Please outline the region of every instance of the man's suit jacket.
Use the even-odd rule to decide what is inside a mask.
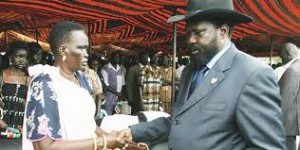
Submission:
[[[128,98],[129,105],[132,107],[132,113],[136,113],[140,111],[141,109],[141,101],[139,93],[139,88],[140,86],[139,79],[140,65],[138,64],[136,65],[131,67],[127,73],[126,78],[126,90]]]
[[[296,61],[292,63],[290,67],[286,70],[282,77],[279,81],[280,91],[282,98],[282,100],[283,122],[287,136],[292,136],[299,135],[300,127],[300,75],[300,59],[297,59]]]
[[[280,98],[279,88],[276,81],[276,77],[272,69],[258,60],[237,50],[233,43],[231,46],[208,72],[203,81],[188,98],[188,95],[194,70],[192,66],[188,65],[183,71],[177,99],[174,105],[174,109],[171,117],[167,119],[161,118],[155,120],[149,123],[144,123],[132,126],[131,129],[134,141],[149,141],[168,136],[169,148],[173,150],[182,150],[186,149],[193,150],[229,150],[256,149],[282,150],[285,146],[284,137],[284,129],[282,123],[281,103]]]

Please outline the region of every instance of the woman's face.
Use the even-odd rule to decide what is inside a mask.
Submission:
[[[24,49],[16,49],[14,54],[12,54],[11,59],[11,65],[16,68],[21,69],[27,67],[29,59],[28,61],[28,51]]]
[[[69,69],[73,71],[77,71],[77,70],[81,69],[81,64],[83,63],[87,63],[87,59],[83,59],[88,56],[87,52],[88,44],[89,46],[88,39],[88,38],[85,32],[83,31],[72,31],[69,36],[69,37],[66,42],[62,44],[64,52],[65,52],[66,58],[65,62]]]
[[[33,63],[36,64],[40,64],[42,59],[42,50],[40,49],[37,53],[33,55]]]

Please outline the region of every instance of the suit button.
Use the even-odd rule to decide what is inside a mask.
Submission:
[[[178,125],[179,123],[179,121],[178,120],[174,120],[174,125]]]

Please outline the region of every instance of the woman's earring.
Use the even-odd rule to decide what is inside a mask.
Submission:
[[[65,62],[66,58],[65,54],[62,58],[62,61]]]
[[[11,67],[12,63],[11,59],[9,59],[9,60],[9,64]]]

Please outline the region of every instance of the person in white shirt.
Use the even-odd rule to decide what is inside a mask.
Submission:
[[[182,58],[181,61],[178,60],[179,67],[176,69],[176,80],[180,80],[181,75],[184,68],[189,62],[188,58]]]
[[[113,114],[115,106],[118,100],[118,99],[122,98],[122,86],[126,85],[125,84],[125,71],[121,68],[119,64],[118,64],[120,60],[120,54],[118,51],[111,54],[110,62],[106,65],[103,68],[101,72],[103,76],[105,84],[106,90],[107,90],[106,95],[105,109],[108,114],[109,115]]]

